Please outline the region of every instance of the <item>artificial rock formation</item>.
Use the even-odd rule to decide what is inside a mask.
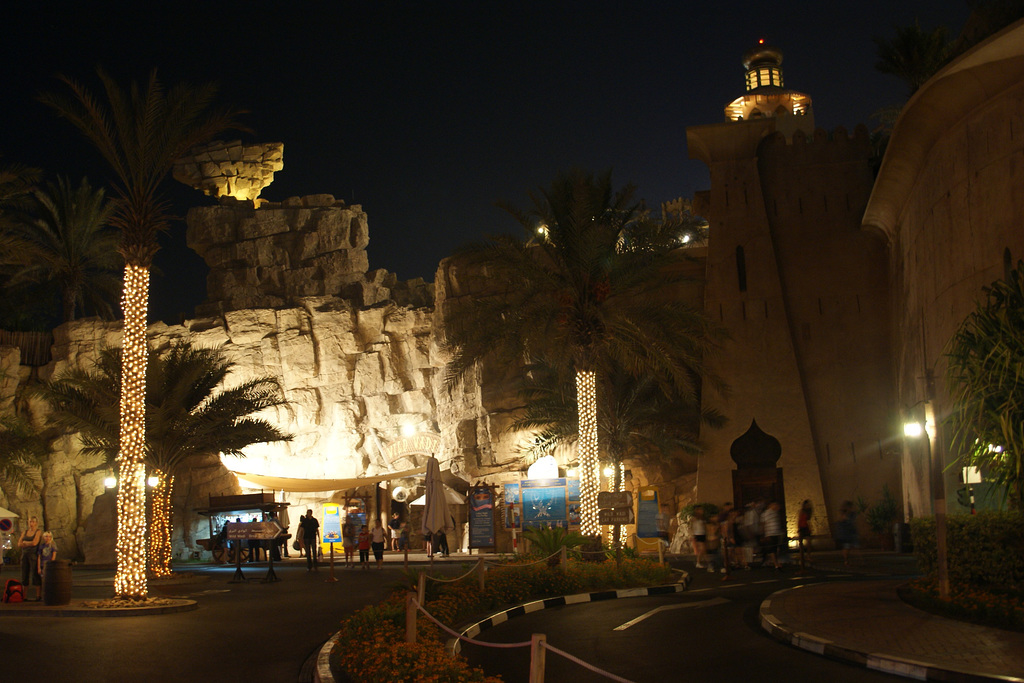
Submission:
[[[231,197],[236,199],[253,201],[258,198],[263,188],[272,182],[274,173],[283,168],[283,143],[244,144],[239,141],[224,142],[218,141],[196,148],[175,163],[172,174],[175,179],[212,197]]]

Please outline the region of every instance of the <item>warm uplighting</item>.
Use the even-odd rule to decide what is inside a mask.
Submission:
[[[157,486],[159,482],[159,478],[152,475],[147,478],[147,484],[151,489]]]
[[[610,466],[606,467],[602,470],[603,475],[607,478],[611,478],[614,474],[614,469]]]
[[[408,438],[413,436],[417,432],[417,428],[414,424],[410,423],[405,423],[401,425],[400,432],[402,437]]]
[[[600,530],[597,513],[598,457],[597,407],[596,402],[596,374],[592,371],[578,371],[576,378],[576,384],[579,415],[579,432],[578,445],[580,480],[580,499],[581,534],[586,535],[597,535]]]
[[[109,476],[104,479],[104,487],[107,489],[114,489],[117,485],[117,480],[115,476]]]

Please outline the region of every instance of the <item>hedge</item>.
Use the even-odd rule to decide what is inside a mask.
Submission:
[[[1019,590],[1024,589],[1024,512],[983,511],[973,515],[952,515],[947,517],[947,565],[950,582],[987,586]],[[933,517],[911,519],[911,530],[915,552],[921,571],[934,574],[937,568],[937,559],[935,535],[935,521]]]

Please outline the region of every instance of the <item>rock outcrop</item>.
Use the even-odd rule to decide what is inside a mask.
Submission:
[[[244,144],[239,141],[224,142],[218,141],[193,149],[189,154],[176,162],[173,169],[173,178],[212,197],[230,197],[240,200],[256,201],[263,188],[271,183],[275,172],[283,169],[283,143]]]

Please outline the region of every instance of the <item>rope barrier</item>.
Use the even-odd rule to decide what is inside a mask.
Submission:
[[[413,600],[416,608],[447,633],[462,641],[472,644],[486,647],[503,648],[509,649],[520,647],[530,647],[531,641],[516,643],[494,643],[476,640],[460,634],[440,622],[415,600]]]
[[[623,678],[592,665],[576,657],[549,644],[546,641],[541,644],[546,649],[560,655],[571,661],[576,663],[593,672],[606,677],[614,681],[621,683],[634,683],[628,679]]]
[[[468,571],[464,574],[458,577],[450,579],[445,579],[433,577],[429,575],[426,575],[426,578],[437,582],[444,583],[451,583],[456,582],[462,579],[467,577],[478,569],[474,566]]]

